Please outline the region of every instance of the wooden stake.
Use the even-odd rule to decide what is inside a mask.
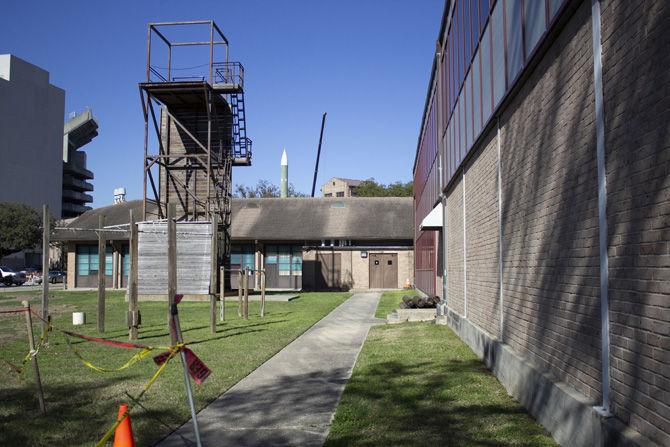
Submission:
[[[211,255],[210,293],[210,329],[211,333],[216,333],[216,305],[218,260],[218,245],[217,240],[218,236],[218,215],[213,214],[211,228],[212,232]]]
[[[243,297],[243,283],[244,279],[242,270],[239,270],[238,275],[238,316],[241,317],[243,316],[242,308],[243,304],[242,305]]]
[[[36,355],[32,355],[32,362],[35,378],[37,395],[39,403],[40,410],[42,414],[46,414],[46,409],[38,364]],[[32,327],[32,318],[30,309],[30,305],[28,301],[21,301],[26,311],[26,320],[30,352],[33,353],[35,349],[34,337]],[[46,336],[46,332],[43,332]]]
[[[168,205],[167,220],[167,241],[168,245],[167,249],[168,265],[167,264],[168,280],[167,290],[168,296],[168,325],[172,338],[172,344],[177,343],[176,336],[171,329],[172,314],[171,313],[172,304],[174,304],[175,296],[177,292],[177,258],[176,235],[176,222],[175,218],[176,214],[176,205],[172,203]]]
[[[249,311],[248,307],[249,299],[248,301],[249,287],[249,268],[245,266],[244,273],[243,281],[244,287],[244,303],[243,307],[244,319],[248,320],[249,316],[248,309]]]
[[[261,285],[261,305],[260,314],[261,318],[264,317],[265,309],[265,290],[266,284],[265,271],[261,271],[261,279],[260,277]]]
[[[98,258],[99,256],[98,265],[98,303],[97,328],[99,332],[105,332],[105,272],[106,268],[105,265],[106,259],[105,240],[105,236],[102,230],[105,224],[105,219],[104,215],[99,215],[98,232]]]
[[[220,280],[219,284],[220,304],[221,308],[220,309],[220,321],[225,321],[225,270],[223,266],[220,269]]]
[[[138,336],[139,318],[137,281],[138,275],[138,230],[132,210],[130,210],[130,242],[129,240],[130,269],[128,281],[128,287],[129,325],[129,340],[137,340]]]
[[[42,322],[42,333],[45,334],[45,344],[48,344],[47,333],[47,323],[49,319],[48,303],[49,299],[48,295],[49,289],[49,271],[50,265],[49,260],[50,218],[48,204],[43,204],[43,240],[42,249],[43,253],[42,266],[42,305],[41,312],[43,321]],[[70,273],[74,275],[75,271]]]

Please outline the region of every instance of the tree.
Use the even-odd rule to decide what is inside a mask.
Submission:
[[[391,183],[387,185],[382,184],[375,181],[374,178],[370,178],[361,183],[354,191],[355,196],[362,197],[413,197],[413,187],[412,182],[403,183],[399,181]]]
[[[25,249],[32,248],[40,243],[42,235],[41,227],[42,223],[39,213],[30,207],[20,203],[10,203],[0,203],[0,258]]]
[[[277,185],[273,184],[267,180],[262,179],[257,182],[255,186],[251,187],[241,184],[236,184],[234,190],[233,196],[237,198],[267,198],[280,197],[280,189]],[[289,184],[288,189],[288,197],[305,197],[307,195],[296,190],[293,184]]]

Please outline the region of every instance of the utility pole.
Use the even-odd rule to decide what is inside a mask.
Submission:
[[[322,118],[322,122],[321,126],[319,142],[318,146],[317,155],[315,166],[315,170],[314,175],[312,189],[311,193],[311,197],[314,197],[319,163],[322,144],[324,130],[327,113],[324,112]]]

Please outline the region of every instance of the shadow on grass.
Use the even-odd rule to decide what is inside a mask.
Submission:
[[[360,405],[345,423],[352,426],[345,433],[331,433],[326,446],[364,445],[443,446],[461,445],[496,446],[547,445],[534,442],[533,436],[542,433],[518,405],[480,401],[473,402],[459,398],[478,386],[479,378],[491,379],[480,362],[473,360],[446,365],[424,362],[409,365],[396,361],[379,363],[361,372],[348,383],[343,405]],[[275,379],[269,383],[230,390],[198,415],[204,445],[321,445],[330,421],[330,413],[337,407],[342,387],[347,381],[347,368],[326,368],[308,373],[286,376],[278,371]],[[187,424],[159,445],[175,446],[193,445],[192,425]],[[462,388],[451,397],[448,392]],[[441,372],[425,374],[426,370]]]
[[[188,341],[188,344],[192,344],[201,343],[209,341],[252,332],[259,332],[259,330],[245,331],[245,329],[271,325],[272,324],[277,324],[286,322],[289,320],[273,320],[271,321],[266,321],[258,323],[245,325],[223,326],[219,323],[217,325],[217,330],[216,334],[211,334],[211,337],[196,341]],[[169,332],[165,332],[148,335],[146,330],[138,339],[165,337],[169,336]],[[209,328],[208,324],[207,326],[192,327],[184,330],[182,330],[182,334],[198,330],[207,329]],[[232,331],[237,329],[238,333],[226,335],[222,337],[216,335],[225,332]],[[161,330],[156,330],[160,332],[165,330],[164,326]]]
[[[479,360],[450,360],[446,363],[426,361],[412,363],[405,361],[388,361],[372,364],[358,370],[348,385],[337,414],[333,427],[325,446],[362,446],[385,445],[422,446],[508,446],[553,445],[551,441],[519,405],[513,402],[505,394],[498,396],[500,386]]]
[[[3,387],[0,391],[0,445],[7,446],[61,446],[91,445],[99,440],[112,424],[117,413],[119,402],[128,399],[112,399],[101,401],[99,397],[101,390],[116,386],[126,381],[128,377],[110,377],[103,383],[90,383],[74,388],[70,383],[50,384],[44,387],[47,415],[40,415],[34,386],[27,381],[21,386],[10,388]],[[163,407],[159,415],[161,419],[175,420],[180,416]],[[143,446],[141,433],[137,438]],[[154,441],[156,435],[152,433]]]

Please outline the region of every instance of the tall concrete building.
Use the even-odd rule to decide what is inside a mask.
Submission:
[[[450,327],[481,356],[511,394],[524,404],[563,446],[670,445],[670,196],[669,190],[670,168],[670,2],[659,0],[451,0],[446,3],[427,90],[414,167],[415,273],[417,289],[446,298],[439,319]]]
[[[63,134],[63,178],[62,201],[62,217],[69,218],[78,216],[92,208],[87,205],[93,201],[92,196],[87,193],[93,191],[93,186],[90,182],[95,176],[86,166],[86,153],[80,149],[98,135],[98,124],[90,109],[78,114],[73,114],[65,124]]]
[[[60,217],[62,204],[63,159],[62,146],[65,91],[49,83],[49,72],[12,55],[0,55],[0,202],[21,202],[40,210],[44,203],[48,204],[53,216]]]

